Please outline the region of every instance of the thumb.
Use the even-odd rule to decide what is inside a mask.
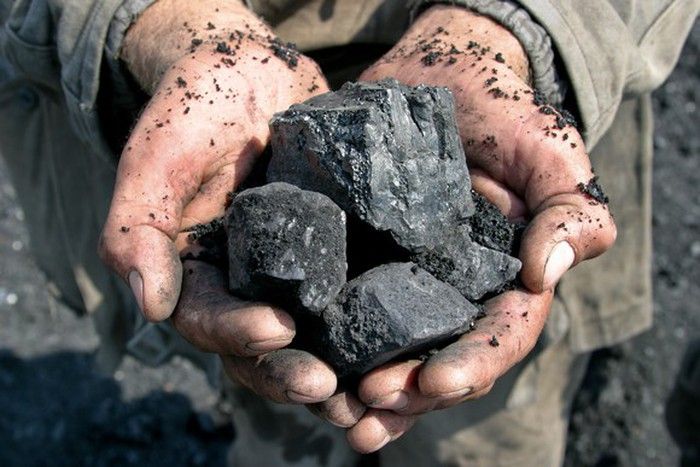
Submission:
[[[138,123],[119,162],[113,199],[100,242],[99,252],[104,262],[129,284],[136,300],[146,319],[153,321],[164,320],[171,315],[178,300],[182,277],[182,268],[175,242],[182,228],[182,221],[184,209],[195,200],[202,183],[208,183],[207,168],[215,154],[206,153],[210,148],[195,138],[185,138],[181,135],[211,134],[211,129],[202,124],[189,123],[189,130],[173,118],[173,123],[163,126],[157,123],[166,119],[153,117],[161,107],[174,105],[166,101],[151,106]],[[209,220],[202,217],[201,222]]]
[[[100,253],[103,261],[113,268],[129,285],[140,309],[148,321],[160,321],[169,317],[174,309],[179,297],[182,278],[182,269],[178,252],[172,239],[156,226],[148,223],[140,223],[124,222],[122,226],[117,220],[120,216],[110,219],[104,228],[100,244]],[[138,217],[135,212],[131,217]]]
[[[547,200],[537,211],[524,233],[519,256],[524,264],[520,277],[527,288],[537,293],[553,288],[566,271],[580,262],[600,255],[612,246],[617,234],[614,221],[606,205],[591,198],[582,193],[570,193],[555,196]]]
[[[131,163],[126,156],[120,164],[115,191],[107,221],[103,230],[100,245],[100,257],[130,286],[138,305],[146,318],[151,321],[160,321],[168,318],[174,309],[179,296],[182,278],[182,269],[178,251],[174,242],[179,231],[182,206],[182,200],[155,171],[149,171],[147,166],[136,172],[125,170]]]

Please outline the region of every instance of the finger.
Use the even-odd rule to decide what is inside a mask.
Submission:
[[[258,357],[250,358],[231,356],[222,356],[222,360],[226,374],[263,397],[279,403],[308,404],[321,402],[331,397],[335,392],[337,385],[337,380],[334,372],[328,365],[309,353],[293,349],[280,349]]]
[[[473,189],[482,195],[497,207],[510,221],[523,220],[527,217],[527,208],[525,204],[513,191],[509,189],[502,183],[495,180],[484,171],[478,168],[474,168],[469,170]]]
[[[151,225],[135,223],[132,219],[138,215],[135,208],[132,215],[112,217],[104,227],[100,241],[99,253],[102,260],[109,265],[129,284],[138,306],[148,321],[161,321],[170,316],[179,296],[182,277],[182,270],[179,255],[169,235]]]
[[[378,409],[390,410],[403,415],[424,413],[433,409],[438,401],[433,399],[423,397],[420,393],[417,383],[418,375],[423,362],[416,360],[389,363],[373,370],[363,377],[358,388],[358,394],[361,400],[370,407]]]
[[[457,405],[461,404],[470,400],[475,400],[485,396],[490,392],[494,385],[494,383],[480,390],[464,395],[460,395],[455,397],[449,398],[437,398],[437,401],[433,410],[441,410],[453,407]]]
[[[497,379],[527,355],[535,345],[544,325],[552,299],[551,290],[538,295],[524,290],[513,290],[505,293],[487,302],[487,312],[486,317],[478,321],[476,329],[464,335],[456,342],[443,349],[424,363],[418,376],[418,386],[423,397],[441,399],[447,401],[447,405],[485,394]]]
[[[372,409],[367,412],[358,423],[348,430],[347,435],[348,441],[352,448],[361,453],[370,453],[379,450],[388,443],[397,439],[409,430],[415,422],[416,417],[400,415],[387,411]]]
[[[264,304],[245,302],[227,293],[225,276],[217,267],[198,261],[185,261],[184,266],[184,276],[181,296],[172,318],[172,322],[180,334],[201,351],[242,356],[254,356],[287,346],[292,340],[295,334],[294,321],[288,314],[277,308]]]
[[[308,409],[317,416],[339,427],[345,428],[349,428],[355,425],[362,417],[366,413],[367,408],[360,400],[348,391],[343,390],[338,392],[325,401],[314,404],[307,405]]]
[[[617,233],[614,221],[606,205],[589,199],[580,193],[558,195],[548,199],[540,208],[524,232],[519,256],[523,264],[520,276],[523,283],[532,291],[539,292],[553,288],[566,271],[583,260],[598,256],[611,247],[615,240]]]

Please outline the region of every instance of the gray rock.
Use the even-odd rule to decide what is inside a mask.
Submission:
[[[242,298],[275,302],[284,307],[317,315],[334,299],[346,280],[346,214],[327,197],[321,194],[302,190],[286,183],[275,183],[246,190],[236,196],[226,214],[226,224],[229,252],[229,286],[231,291]]]
[[[471,186],[465,158],[454,118],[454,105],[451,93],[447,89],[424,86],[405,87],[392,79],[377,83],[348,83],[337,92],[320,95],[275,116],[271,123],[273,155],[267,173],[268,181],[282,181],[326,194],[348,213],[353,213],[379,231],[389,231],[398,244],[409,250],[432,248],[440,244],[456,224],[472,214],[474,209],[470,193]]]
[[[356,375],[362,374],[402,354],[421,351],[436,346],[445,340],[468,331],[479,310],[470,303],[454,288],[442,282],[412,263],[393,263],[380,266],[365,273],[348,283],[335,300],[322,314],[323,323],[321,333],[324,345],[320,346],[321,356],[334,367],[339,376]]]
[[[468,227],[465,226],[455,232],[455,236],[436,248],[413,255],[411,259],[439,279],[455,287],[463,296],[472,301],[478,300],[490,293],[499,293],[508,287],[516,277],[521,267],[521,263],[518,259],[496,250],[490,249],[476,243],[469,238]]]

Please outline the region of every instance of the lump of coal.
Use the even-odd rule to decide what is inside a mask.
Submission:
[[[413,255],[411,259],[439,279],[455,287],[463,296],[472,301],[476,301],[489,294],[494,294],[505,290],[515,278],[521,267],[521,263],[518,259],[501,252],[480,245],[471,240],[466,231],[466,227],[462,227],[460,236],[459,231],[455,232],[455,236],[436,248]]]
[[[276,302],[283,306],[317,315],[334,299],[346,280],[346,214],[327,197],[321,194],[302,190],[286,183],[273,183],[261,187],[245,190],[236,196],[226,214],[226,226],[228,237],[229,263],[229,286],[231,291],[242,298]]]
[[[478,313],[478,309],[470,303],[454,288],[440,281],[413,263],[392,263],[375,268],[354,279],[345,286],[336,299],[323,313],[321,356],[334,367],[339,376],[359,375],[402,354],[420,351],[467,331]]]
[[[267,173],[268,181],[282,181],[326,194],[348,213],[352,213],[379,231],[389,231],[399,245],[409,250],[435,247],[448,237],[454,226],[474,212],[470,191],[471,187],[466,161],[454,118],[454,103],[449,89],[426,86],[406,87],[392,79],[376,83],[348,83],[337,92],[320,95],[275,116],[271,122],[273,155]]]
[[[491,203],[484,197],[472,189],[472,195],[477,213],[469,218],[470,236],[475,242],[490,249],[517,256],[520,244],[520,238],[524,229],[524,225],[510,222],[501,212],[496,206]]]

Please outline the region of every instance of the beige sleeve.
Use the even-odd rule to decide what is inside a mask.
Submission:
[[[519,0],[520,4],[547,30],[566,69],[571,87],[574,91],[582,121],[585,138],[589,147],[595,145],[612,122],[623,96],[643,94],[659,86],[668,76],[677,62],[683,44],[700,10],[700,0]]]

